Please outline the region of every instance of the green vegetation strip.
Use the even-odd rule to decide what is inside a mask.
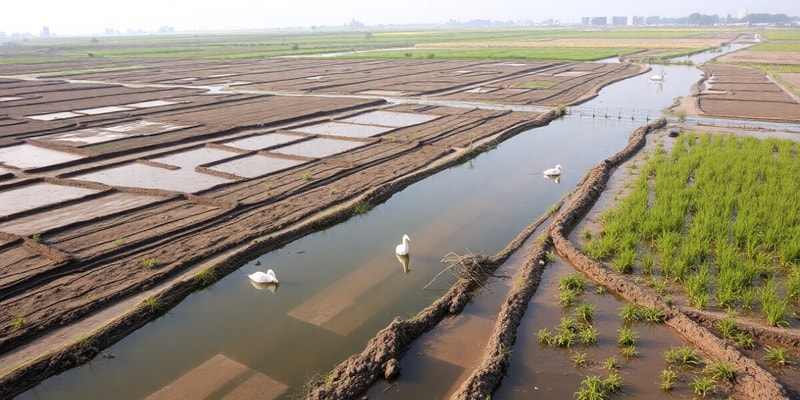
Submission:
[[[769,326],[785,326],[792,313],[790,300],[800,300],[800,205],[796,195],[800,188],[800,165],[797,161],[798,146],[792,140],[711,135],[689,133],[680,137],[669,154],[659,146],[630,188],[630,193],[618,207],[603,214],[600,235],[593,236],[583,250],[595,260],[608,261],[620,271],[636,273],[639,260],[652,257],[659,261],[654,269],[666,280],[676,282],[682,287],[691,303],[701,309],[713,304],[733,312],[758,311]]]
[[[760,51],[766,51],[789,52],[800,52],[800,43],[788,42],[771,42],[769,43],[764,43],[754,46],[750,47],[749,50]]]
[[[24,64],[53,62],[85,57],[169,57],[227,59],[258,58],[291,55],[307,55],[397,48],[402,49],[439,43],[458,44],[465,47],[469,44],[485,45],[500,44],[505,47],[491,49],[474,49],[413,53],[415,58],[425,58],[432,54],[437,58],[484,58],[491,59],[510,58],[587,61],[640,51],[636,49],[605,49],[597,55],[586,49],[578,49],[570,55],[568,49],[555,49],[548,53],[546,49],[520,49],[518,45],[534,40],[567,39],[628,39],[689,38],[713,31],[707,29],[628,29],[587,31],[583,30],[514,28],[508,29],[448,29],[424,31],[365,31],[333,32],[313,29],[309,31],[275,31],[194,35],[186,34],[108,37],[91,37],[9,40],[3,43],[0,64]],[[406,58],[403,51],[394,55],[388,58]],[[737,32],[737,30],[712,30],[716,32]]]
[[[493,47],[489,48],[462,48],[448,49],[442,48],[368,52],[342,55],[343,58],[395,59],[399,58],[416,59],[495,59],[499,60],[508,59],[548,60],[571,61],[591,61],[639,52],[644,49],[621,48],[520,48]]]

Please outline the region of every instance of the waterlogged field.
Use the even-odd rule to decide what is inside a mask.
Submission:
[[[796,162],[797,146],[792,140],[744,137],[686,134],[679,139],[669,154],[661,146],[652,155],[635,182],[631,182],[630,193],[617,208],[603,214],[600,232],[582,232],[586,242],[584,249],[590,257],[606,261],[621,274],[634,274],[670,301],[682,301],[697,308],[756,318],[768,326],[785,327],[794,325],[800,297],[800,210],[796,194],[800,187],[800,165]]]

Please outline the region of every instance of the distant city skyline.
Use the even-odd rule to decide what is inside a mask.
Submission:
[[[157,32],[161,27],[170,27],[177,31],[201,31],[238,30],[322,26],[343,26],[354,20],[369,26],[420,24],[444,24],[451,20],[463,22],[474,20],[509,21],[531,21],[538,22],[551,19],[567,24],[580,23],[582,17],[613,16],[658,16],[670,18],[684,17],[694,13],[738,17],[742,9],[752,13],[786,14],[790,16],[800,15],[800,0],[675,0],[664,2],[633,0],[598,1],[578,0],[558,2],[535,0],[465,0],[455,1],[417,0],[392,1],[374,0],[294,0],[290,1],[232,0],[217,2],[139,0],[125,3],[94,0],[7,1],[0,16],[0,31],[8,35],[15,33],[28,33],[39,36],[45,26],[54,35],[86,35],[101,34],[110,29],[124,33],[131,31]]]

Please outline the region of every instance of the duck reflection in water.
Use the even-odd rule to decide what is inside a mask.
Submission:
[[[396,257],[403,267],[403,270],[407,275],[410,271],[409,265],[410,261],[410,255],[406,254],[405,255],[397,254],[396,253]]]
[[[271,283],[261,283],[250,280],[250,282],[252,286],[259,290],[268,290],[274,294],[277,290],[279,286],[279,284],[270,282]]]
[[[550,180],[557,184],[560,184],[561,177],[560,175],[554,176],[552,176],[544,175],[544,177]]]

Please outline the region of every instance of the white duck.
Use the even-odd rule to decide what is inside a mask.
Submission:
[[[263,284],[270,283],[278,284],[279,282],[276,275],[272,269],[268,269],[266,273],[259,271],[252,273],[247,276],[254,282]]]
[[[410,239],[408,235],[404,234],[401,244],[397,245],[396,250],[396,254],[399,255],[408,255],[410,250],[409,245]]]
[[[553,168],[548,169],[544,171],[543,170],[543,175],[548,176],[560,176],[562,171],[562,169],[561,164],[557,165]]]

